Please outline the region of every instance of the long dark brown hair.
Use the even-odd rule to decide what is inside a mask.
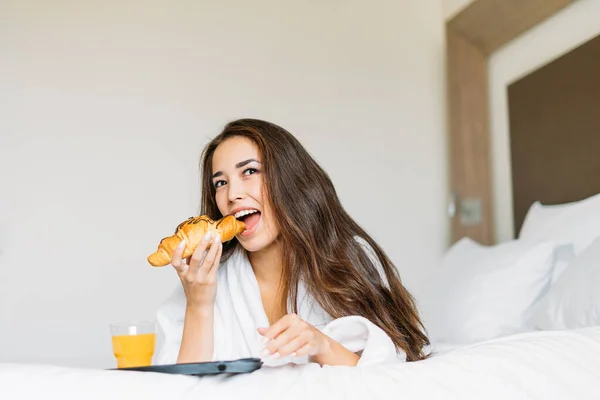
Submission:
[[[283,263],[282,292],[284,300],[289,300],[293,307],[293,312],[297,312],[297,291],[299,280],[305,281],[310,294],[333,319],[353,315],[363,316],[384,330],[398,349],[406,353],[408,362],[427,358],[423,348],[429,343],[412,296],[403,286],[397,270],[381,248],[348,214],[342,206],[330,178],[292,134],[273,123],[255,119],[241,119],[229,123],[203,150],[201,160],[202,190],[201,213],[217,220],[222,217],[215,200],[215,189],[211,180],[212,158],[215,150],[219,144],[231,137],[240,136],[250,139],[257,145],[263,166],[263,182],[280,234],[278,239],[285,250]],[[356,240],[361,237],[371,247],[385,274],[388,286],[382,279],[375,264],[367,254],[364,247]],[[234,239],[223,245],[222,261],[226,260],[240,243]]]

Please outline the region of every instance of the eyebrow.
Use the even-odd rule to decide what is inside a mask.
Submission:
[[[237,168],[241,168],[252,162],[260,163],[261,162],[256,159],[252,158],[237,163],[235,166]],[[222,175],[224,174],[220,171],[218,171],[212,175],[211,178],[212,179]]]

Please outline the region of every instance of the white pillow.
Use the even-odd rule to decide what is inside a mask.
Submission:
[[[551,282],[554,283],[560,276],[568,266],[571,261],[575,257],[573,244],[569,244],[567,245],[559,245],[555,247],[554,262],[554,266],[552,274]]]
[[[447,252],[436,275],[431,281],[419,303],[430,340],[435,348],[441,343],[461,344],[469,344],[507,335],[535,330],[531,321],[535,305],[548,288],[552,272],[554,256],[554,245],[550,242],[535,242],[516,240],[492,246],[484,246],[468,238],[463,238]]]
[[[526,215],[522,226],[519,235],[520,238],[528,238],[536,235],[536,233],[544,230],[546,225],[553,219],[565,211],[580,203],[580,201],[573,202],[553,205],[544,205],[539,201],[535,201],[530,207]]]
[[[558,245],[573,245],[573,251],[575,255],[579,254],[595,239],[600,236],[600,193],[581,201],[553,206],[543,206],[538,202],[534,203],[528,212],[522,229],[519,238],[530,240],[552,240]]]
[[[600,326],[600,238],[598,238],[574,259],[555,284],[553,284],[546,296],[539,304],[533,318],[535,327],[544,330],[562,330],[582,328],[594,326]]]

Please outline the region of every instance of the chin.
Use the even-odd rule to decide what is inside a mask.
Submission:
[[[267,248],[274,243],[274,240],[270,240],[269,238],[263,238],[256,236],[257,237],[241,238],[243,239],[238,238],[239,242],[244,249],[249,252],[257,252],[263,250]]]
[[[251,252],[256,252],[262,250],[268,246],[263,243],[259,243],[258,241],[250,240],[246,240],[242,241],[239,241],[242,246],[246,251]]]

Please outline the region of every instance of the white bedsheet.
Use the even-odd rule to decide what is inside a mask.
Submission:
[[[511,336],[460,348],[421,362],[387,365],[370,365],[356,368],[342,367],[320,367],[314,364],[265,367],[251,374],[202,378],[151,373],[65,368],[55,366],[0,363],[0,399],[56,398],[65,400],[80,399],[255,399],[442,399],[544,399],[600,399],[600,327],[579,330],[535,332]]]

